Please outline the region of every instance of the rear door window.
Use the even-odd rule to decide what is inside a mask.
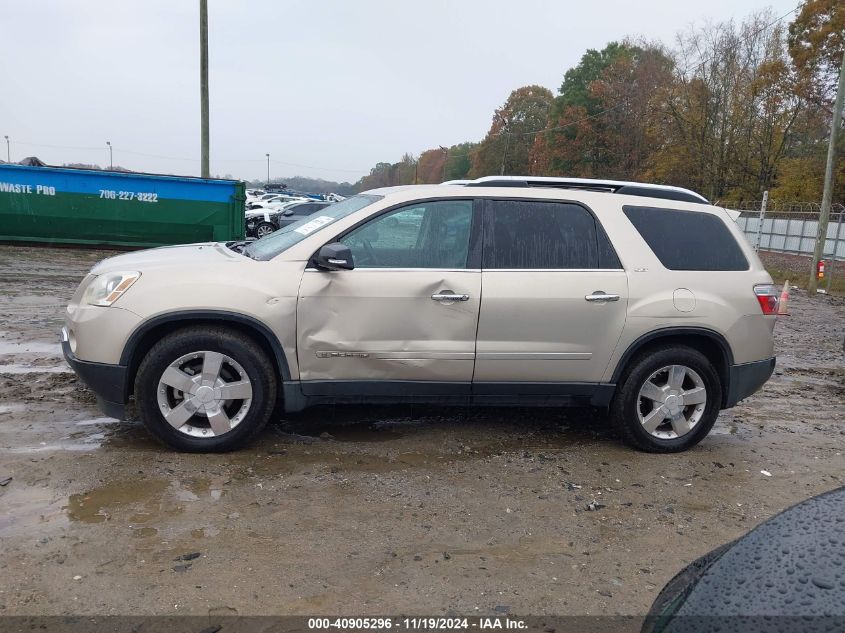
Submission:
[[[719,217],[708,213],[651,207],[626,206],[622,210],[666,269],[673,270],[700,271],[734,271],[747,270],[750,266],[740,247],[727,227]]]
[[[487,204],[484,222],[484,239],[482,268],[489,269],[580,269],[621,268],[619,261],[605,233],[588,210],[580,205],[560,202],[514,200],[490,200]]]

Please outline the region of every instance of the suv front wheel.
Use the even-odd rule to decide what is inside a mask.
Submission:
[[[268,421],[275,404],[277,387],[273,365],[260,347],[250,338],[224,328],[206,326],[182,330],[169,334],[152,347],[141,363],[135,380],[135,396],[142,422],[155,437],[173,448],[188,452],[222,452],[239,448],[255,437]]]
[[[711,430],[719,413],[722,395],[720,380],[710,361],[700,352],[692,348],[677,346],[646,353],[637,357],[625,371],[616,394],[611,404],[611,420],[624,441],[635,448],[649,452],[676,452],[686,450],[701,441]]]

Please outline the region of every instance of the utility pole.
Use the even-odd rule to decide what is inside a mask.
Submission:
[[[444,152],[444,157],[442,177],[442,182],[446,182],[446,176],[448,157],[448,148],[440,145],[440,149]]]
[[[200,76],[201,98],[201,177],[210,178],[209,151],[209,97],[208,74],[208,21],[207,0],[200,0]]]
[[[503,154],[502,158],[502,162],[501,166],[500,175],[504,175],[505,171],[505,162],[509,145],[510,137],[510,133],[506,133],[506,143]]]
[[[106,141],[106,144],[108,147],[110,159],[110,170],[113,170],[113,149],[111,144],[110,141]]]
[[[267,166],[267,184],[271,183],[270,182],[270,154],[266,152]]]
[[[10,144],[9,137],[8,135],[4,135],[5,140],[7,145],[7,163],[11,163],[10,156]]]
[[[827,236],[827,231],[832,203],[833,187],[833,174],[836,158],[837,142],[840,132],[843,104],[845,97],[845,50],[843,56],[840,69],[838,86],[832,119],[824,182],[824,187],[817,235],[808,288],[809,297],[815,297],[817,289],[817,270],[818,262],[822,259]]]

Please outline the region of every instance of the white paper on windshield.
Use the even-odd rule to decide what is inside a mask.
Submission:
[[[293,230],[298,233],[306,236],[317,229],[331,222],[335,219],[329,216],[320,216]]]

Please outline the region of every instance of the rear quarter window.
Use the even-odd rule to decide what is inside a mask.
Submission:
[[[486,207],[485,231],[482,265],[485,269],[587,270],[600,269],[619,269],[621,265],[606,234],[590,212],[582,206],[573,203],[530,200],[507,199],[503,200],[488,200]]]
[[[703,271],[735,271],[748,270],[750,265],[729,229],[719,217],[708,213],[651,207],[626,206],[622,210],[666,269],[672,270]]]

